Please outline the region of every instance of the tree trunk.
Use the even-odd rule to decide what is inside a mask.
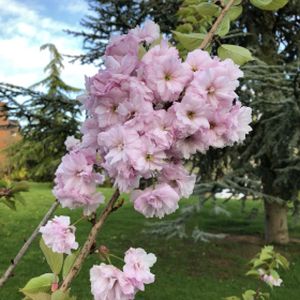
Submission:
[[[286,205],[280,205],[274,202],[269,202],[265,200],[264,202],[265,208],[265,239],[267,243],[271,243],[286,244],[289,242],[289,238],[287,218],[287,209]]]

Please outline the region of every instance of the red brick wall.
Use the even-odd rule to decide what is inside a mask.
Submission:
[[[19,129],[18,124],[15,122],[8,119],[7,116],[6,108],[4,103],[0,102],[0,170],[4,168],[7,162],[7,155],[4,150],[12,144],[19,140],[20,140]]]

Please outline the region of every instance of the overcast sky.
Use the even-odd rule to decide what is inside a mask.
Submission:
[[[80,29],[80,19],[89,11],[85,0],[0,0],[0,82],[6,82],[27,87],[45,77],[42,70],[49,61],[49,52],[46,50],[40,52],[40,46],[46,43],[51,43],[55,44],[61,53],[70,54],[78,54],[82,53],[82,42],[80,38],[75,38],[63,32],[63,29]],[[93,66],[81,66],[79,63],[71,64],[65,59],[65,67],[62,76],[66,83],[80,88],[84,88],[84,75],[92,75],[98,70]]]

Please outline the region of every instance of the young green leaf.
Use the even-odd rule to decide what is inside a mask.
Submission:
[[[234,45],[226,44],[222,44],[218,49],[218,56],[222,59],[230,58],[231,59],[238,65],[242,65],[254,59],[251,54],[251,52],[247,49],[246,48]]]
[[[235,0],[233,4],[235,6],[236,5],[240,5],[242,1],[243,0]],[[224,5],[227,5],[229,1],[230,0],[222,0],[224,1]]]
[[[227,13],[230,20],[231,21],[233,21],[237,19],[242,13],[243,9],[241,5],[237,6],[232,6],[228,12]]]
[[[276,255],[276,259],[279,264],[285,269],[288,269],[289,267],[289,263],[287,259],[283,256],[278,253]]]
[[[280,9],[285,6],[288,2],[288,0],[250,0],[251,4],[255,6],[260,9],[265,10],[272,11],[276,11]]]
[[[63,254],[61,253],[55,253],[45,244],[43,239],[41,237],[40,242],[40,247],[45,256],[46,260],[52,271],[54,273],[58,275],[60,272],[62,268],[63,264]]]
[[[34,294],[30,293],[23,293],[27,296],[26,297],[25,299],[34,300],[51,300],[51,295],[46,293],[36,293]]]
[[[75,297],[71,297],[68,292],[65,293],[59,290],[55,291],[51,296],[51,300],[76,300],[76,298]]]
[[[217,15],[221,10],[219,6],[215,4],[211,3],[201,3],[192,7],[195,8],[196,12],[203,17],[211,17]]]
[[[172,31],[172,32],[175,36],[176,40],[182,44],[187,50],[193,50],[199,47],[205,36],[205,34],[197,33],[192,33],[186,34],[176,31]]]
[[[216,32],[216,34],[220,36],[221,37],[225,36],[229,31],[230,29],[230,19],[229,15],[225,15],[224,19],[223,19],[218,28]]]
[[[69,272],[74,263],[77,256],[79,252],[80,251],[77,251],[73,253],[72,254],[67,256],[65,259],[63,267],[63,279],[65,279],[65,278]]]
[[[256,294],[257,293],[253,290],[248,290],[242,295],[243,299],[244,300],[255,300],[255,298],[254,298]]]
[[[259,272],[255,270],[251,269],[253,270],[250,270],[244,275],[249,276],[259,276]]]
[[[52,283],[55,281],[56,275],[52,273],[47,273],[40,276],[30,279],[27,283],[20,291],[25,294],[27,293],[30,294],[32,293],[33,294],[41,292],[45,293],[50,292]]]

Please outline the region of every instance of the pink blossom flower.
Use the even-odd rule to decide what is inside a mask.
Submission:
[[[224,75],[228,77],[228,78],[236,83],[236,87],[238,87],[239,84],[237,80],[238,78],[243,77],[243,73],[239,67],[239,66],[234,63],[231,59],[226,59],[223,61],[219,62],[219,65],[220,67],[223,71]]]
[[[237,96],[234,91],[236,87],[236,80],[229,80],[227,76],[224,75],[221,68],[211,68],[204,71],[195,73],[194,79],[191,83],[190,89],[189,91],[207,100],[210,105],[215,109],[227,109],[232,106],[232,102]]]
[[[74,226],[70,226],[70,218],[67,216],[55,216],[53,219],[48,221],[46,225],[41,227],[39,231],[42,233],[42,237],[46,245],[51,248],[53,252],[70,254],[72,249],[78,249],[78,244],[75,240],[75,230],[76,230]]]
[[[87,215],[96,210],[99,205],[104,202],[104,196],[96,191],[96,184],[100,184],[104,181],[104,177],[93,171],[94,157],[90,151],[82,149],[81,150],[72,152],[64,156],[61,163],[58,168],[55,175],[56,175],[55,181],[56,185],[53,190],[53,192],[63,207],[73,208],[82,207],[84,208],[84,213]]]
[[[173,127],[175,120],[176,122],[175,115],[171,111],[167,111],[160,109],[160,110],[153,111],[149,118],[148,114],[148,119],[143,129],[144,133],[143,136],[148,142],[151,146],[158,150],[156,151],[166,150],[170,148],[174,140]]]
[[[181,62],[178,58],[170,56],[172,57],[164,57],[160,58],[156,61],[154,61],[146,67],[146,71],[144,79],[146,83],[154,93],[160,100],[165,102],[172,101],[176,100],[180,94],[183,90],[186,84],[191,78],[191,73]]]
[[[118,110],[119,100],[114,98],[109,101],[101,101],[94,111],[97,117],[98,122],[98,126],[101,128],[105,128],[114,125],[118,123],[122,123],[123,119],[118,113],[117,108]]]
[[[196,177],[194,174],[190,175],[187,171],[182,164],[175,164],[170,163],[165,165],[163,169],[159,178],[159,182],[164,182],[168,184],[182,197],[188,198],[193,192],[194,187],[195,185]]]
[[[139,190],[133,192],[132,196],[134,203],[134,208],[141,213],[147,218],[157,216],[155,217],[161,218],[165,215],[173,213],[178,207],[179,196],[174,189],[173,189],[167,184],[163,183],[158,185],[154,188],[151,187],[146,189],[143,191]]]
[[[65,142],[66,149],[69,151],[71,151],[79,147],[80,143],[80,140],[75,138],[74,136],[71,136],[67,137],[67,138]]]
[[[251,108],[242,106],[240,102],[239,103],[238,101],[229,114],[228,118],[230,125],[230,126],[227,133],[227,138],[229,142],[229,143],[240,142],[244,140],[246,136],[252,129],[249,125],[252,121],[252,119],[251,115],[252,111]]]
[[[152,21],[147,19],[142,28],[141,28],[138,26],[134,29],[129,32],[133,33],[137,38],[138,36],[139,41],[144,41],[148,43],[149,44],[158,39],[160,35],[160,30],[159,26]]]
[[[81,132],[83,134],[82,141],[82,148],[89,149],[91,149],[95,151],[98,147],[97,138],[99,132],[99,128],[98,124],[97,119],[93,118],[88,118],[82,123]]]
[[[135,289],[129,279],[127,279],[123,272],[117,268],[111,265],[107,265],[103,263],[102,262],[99,266],[95,265],[90,269],[91,291],[93,295],[95,300],[133,300],[135,293]]]
[[[174,47],[170,47],[167,40],[162,40],[160,44],[153,47],[148,51],[146,53],[143,57],[142,60],[142,64],[138,70],[138,72],[142,72],[144,67],[148,65],[150,65],[159,60],[165,58],[171,57],[175,59],[179,59],[179,54],[178,50]]]
[[[146,142],[144,146],[141,151],[141,156],[137,157],[134,166],[135,164],[135,169],[139,171],[143,174],[148,174],[149,171],[160,171],[165,163],[166,156],[165,152],[153,146]]]
[[[192,94],[186,94],[180,103],[175,103],[174,108],[178,122],[186,127],[185,132],[186,130],[187,135],[190,135],[202,128],[209,128],[209,123],[207,119],[207,115],[208,107],[203,99]]]
[[[125,162],[130,161],[133,156],[135,160],[139,154],[142,147],[138,134],[133,130],[127,130],[123,127],[119,125],[111,128],[107,131],[99,134],[98,137],[98,143],[101,147],[105,147],[107,150],[107,154],[105,155],[105,159],[108,163],[112,165],[122,161]]]
[[[105,59],[105,66],[108,71],[116,74],[120,74],[129,75],[133,72],[135,68],[138,63],[137,57],[134,55],[128,54],[126,55],[117,59],[115,57],[111,56],[106,56]]]
[[[258,271],[260,275],[261,280],[268,284],[268,285],[273,286],[281,286],[282,282],[283,282],[281,278],[276,278],[271,275],[272,274],[268,275],[265,270],[261,269],[258,270]]]
[[[138,56],[139,40],[134,34],[130,33],[129,34],[116,36],[112,37],[109,42],[105,52],[105,57],[111,57],[109,60],[105,59],[108,67],[111,71],[116,71],[118,68],[116,68],[117,63],[119,64],[119,73],[122,69],[126,74],[129,74],[137,67],[138,63]],[[114,62],[110,59],[113,58]],[[127,71],[126,69],[127,66]]]
[[[186,138],[180,139],[178,140],[175,146],[177,150],[181,153],[182,156],[186,159],[190,158],[191,155],[196,153],[198,151],[202,153],[206,152],[208,150],[209,146],[203,138],[203,131],[205,132],[205,130],[200,130],[191,135],[184,137]]]
[[[144,291],[144,284],[149,284],[155,282],[155,275],[150,272],[150,268],[153,266],[157,259],[155,255],[151,253],[147,254],[144,249],[140,248],[130,248],[126,253],[124,258],[125,264],[123,268],[123,271],[126,277],[129,278],[133,285],[138,289]]]
[[[204,51],[200,49],[196,49],[195,51],[189,52],[185,61],[185,63],[189,65],[189,66],[193,72],[202,71],[207,69],[218,65],[218,62],[217,62],[212,59],[207,51]]]

